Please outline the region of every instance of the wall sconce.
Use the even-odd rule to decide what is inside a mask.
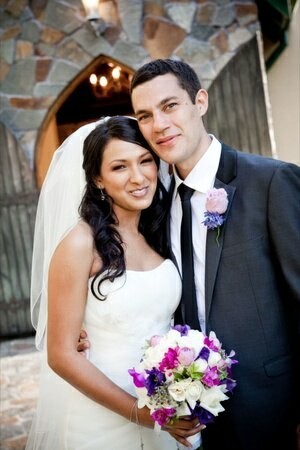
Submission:
[[[107,26],[104,20],[100,17],[99,10],[99,0],[82,0],[83,5],[86,13],[86,17],[88,21],[89,26],[98,37],[105,32]]]

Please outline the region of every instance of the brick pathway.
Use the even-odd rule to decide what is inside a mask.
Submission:
[[[0,396],[0,450],[24,450],[31,422],[35,409],[38,389],[39,369],[39,354],[35,350],[33,337],[15,340],[0,342],[0,383],[1,387]]]

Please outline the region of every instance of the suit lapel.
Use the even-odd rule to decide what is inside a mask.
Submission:
[[[214,187],[217,188],[223,188],[226,190],[228,197],[228,206],[224,216],[225,221],[221,229],[221,233],[218,240],[219,244],[216,242],[217,230],[207,230],[206,251],[205,274],[205,292],[206,314],[206,323],[208,323],[209,316],[211,307],[214,288],[223,246],[224,238],[226,231],[227,219],[229,215],[234,195],[236,188],[228,184],[236,175],[236,161],[237,155],[236,151],[223,144],[219,166],[216,176]]]

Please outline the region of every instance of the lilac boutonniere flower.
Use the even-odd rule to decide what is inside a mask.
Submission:
[[[220,228],[223,224],[225,220],[223,216],[227,209],[228,205],[228,196],[226,190],[222,188],[219,189],[213,188],[207,192],[206,205],[205,203],[206,210],[204,213],[205,220],[202,222],[207,228],[209,230],[217,229],[217,234],[216,241],[219,246]]]

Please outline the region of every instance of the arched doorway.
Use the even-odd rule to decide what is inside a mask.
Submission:
[[[66,138],[79,127],[87,123],[98,119],[103,116],[124,115],[128,115],[132,114],[132,110],[129,92],[129,86],[132,75],[134,71],[130,68],[119,62],[104,55],[100,55],[77,76],[64,90],[50,109],[40,129],[36,145],[35,160],[35,170],[37,185],[40,189],[52,157],[53,153]]]

